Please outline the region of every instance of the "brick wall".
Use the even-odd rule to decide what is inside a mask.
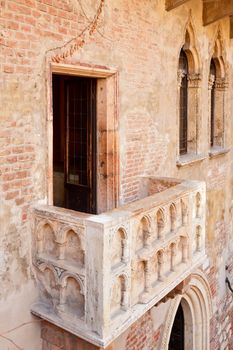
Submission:
[[[161,327],[155,330],[154,329],[153,320],[152,320],[150,311],[148,311],[145,315],[130,328],[126,341],[125,350],[144,350],[142,349],[153,350],[157,348],[158,342],[160,338],[161,331]]]
[[[47,179],[48,175],[47,132],[46,124],[48,104],[46,86],[48,63],[46,59],[54,55],[61,62],[113,67],[119,71],[119,104],[118,109],[120,160],[120,199],[122,204],[138,198],[139,176],[152,175],[206,180],[208,189],[207,226],[207,249],[210,260],[210,268],[208,275],[215,305],[222,313],[221,317],[214,314],[212,322],[211,347],[218,350],[221,338],[224,345],[231,336],[229,326],[232,321],[232,302],[228,292],[224,298],[219,296],[219,257],[230,255],[230,246],[232,223],[229,214],[233,192],[232,167],[232,152],[212,161],[207,157],[203,162],[180,169],[176,168],[177,124],[176,104],[177,100],[177,65],[179,51],[183,41],[184,27],[190,17],[191,8],[203,72],[201,107],[203,111],[202,139],[207,140],[207,129],[208,111],[206,85],[208,75],[209,53],[216,31],[217,23],[203,28],[201,14],[202,1],[193,0],[171,12],[166,12],[163,1],[140,1],[107,1],[93,34],[81,36],[76,46],[70,47],[67,43],[78,36],[89,23],[86,17],[93,18],[98,7],[98,1],[82,1],[83,9],[76,0],[0,0],[1,13],[0,28],[0,179],[0,220],[1,224],[0,241],[0,276],[5,285],[0,290],[0,298],[4,301],[15,293],[23,292],[25,284],[33,279],[30,255],[31,245],[29,208],[32,202],[47,201]],[[151,347],[159,337],[159,331],[152,330],[150,312],[131,329],[126,348],[132,350],[136,338],[137,349]],[[229,42],[227,20],[222,20],[221,25],[229,69],[228,76],[229,82],[228,103],[232,100],[232,49]],[[232,147],[232,134],[231,107],[229,103],[226,108],[226,145]],[[18,314],[19,320],[17,325],[30,317],[23,314]],[[3,317],[7,319],[12,302],[7,299],[8,307]],[[72,55],[63,60],[59,55],[69,51]],[[14,321],[5,322],[4,330],[12,327]],[[36,295],[36,290],[31,287],[31,295]],[[23,350],[31,349],[30,343]],[[139,337],[143,329],[146,334]],[[25,304],[28,299],[25,292]]]

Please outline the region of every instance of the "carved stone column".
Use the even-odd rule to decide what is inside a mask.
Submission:
[[[214,131],[214,144],[215,146],[224,147],[224,126],[225,100],[225,92],[227,88],[228,85],[225,79],[226,78],[217,78],[215,82],[215,110]]]
[[[124,311],[126,311],[128,309],[129,305],[129,291],[128,293],[127,289],[125,285],[125,289],[122,290],[122,297],[121,306]]]
[[[182,246],[182,261],[183,263],[187,263],[188,261],[188,241],[185,237],[185,239],[183,239]]]
[[[65,311],[66,295],[66,285],[62,284],[64,285],[60,286],[60,296],[59,305],[57,306],[58,312],[63,312]]]
[[[201,229],[199,225],[196,229],[196,251],[199,252],[201,251]]]
[[[58,259],[60,260],[64,260],[65,258],[65,253],[66,243],[59,243],[57,242],[58,247],[59,255]]]
[[[200,218],[201,216],[201,199],[199,193],[196,195],[195,207],[196,213],[196,218]]]
[[[211,107],[212,90],[214,87],[215,80],[215,76],[211,74],[210,74],[208,82],[208,117],[209,115],[208,122],[209,138],[209,145],[211,145]]]
[[[170,248],[171,250],[171,270],[172,272],[176,271],[176,262],[177,250],[177,246],[175,242],[174,244],[172,244]]]
[[[129,259],[129,249],[128,240],[126,239],[122,239],[122,259],[121,259],[123,263],[127,263]]]
[[[158,279],[159,281],[163,281],[164,279],[164,252],[158,252],[157,256],[158,258]]]
[[[143,233],[144,243],[144,247],[146,248],[150,246],[151,236],[151,229],[149,223],[147,226],[143,228]]]
[[[200,90],[201,78],[200,74],[189,74],[188,77],[188,129],[187,131],[188,153],[199,153],[199,148],[201,121],[200,98]]]
[[[188,208],[187,203],[182,202],[182,209],[181,207],[182,211],[182,225],[185,226],[188,224]]]
[[[145,263],[145,292],[149,293],[151,290],[151,264],[149,260],[146,260]]]
[[[170,228],[171,232],[175,231],[177,222],[176,221],[177,219],[176,214],[176,210],[174,206],[172,206],[174,205],[170,206]]]

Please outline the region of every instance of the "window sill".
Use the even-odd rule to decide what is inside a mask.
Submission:
[[[219,156],[224,155],[230,151],[230,150],[231,149],[227,148],[228,149],[216,146],[214,147],[212,147],[209,152],[209,156],[210,158],[214,158]]]
[[[206,155],[202,154],[185,154],[180,156],[176,163],[177,167],[182,167],[194,164],[195,163],[200,162],[207,158]]]

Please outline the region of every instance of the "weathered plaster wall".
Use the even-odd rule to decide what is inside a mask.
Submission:
[[[229,85],[226,96],[225,115],[225,146],[232,148],[232,125],[233,55],[232,44],[229,38],[229,25],[227,19],[202,27],[202,5],[200,0],[192,0],[169,12],[165,11],[164,0],[127,0],[106,1],[97,29],[91,37],[87,37],[83,46],[67,59],[68,63],[80,62],[84,64],[115,67],[119,73],[119,104],[118,109],[120,157],[120,203],[127,203],[137,198],[139,186],[139,175],[152,175],[205,180],[207,184],[207,248],[210,266],[205,269],[212,288],[214,309],[212,337],[212,349],[218,349],[220,340],[231,321],[232,314],[229,295],[224,284],[224,263],[231,264],[232,238],[232,215],[233,175],[232,152],[210,159],[208,154],[208,80],[211,52],[218,27],[221,32],[225,55]],[[80,33],[87,23],[84,11],[90,19],[94,16],[98,4],[97,0],[82,1],[83,10],[75,0],[1,0],[0,45],[0,66],[1,70],[0,83],[0,271],[1,280],[0,297],[4,308],[0,308],[0,329],[4,331],[30,321],[29,305],[36,296],[30,255],[31,247],[29,206],[34,202],[47,202],[47,132],[46,128],[47,108],[46,73],[46,52],[61,46]],[[206,155],[204,160],[181,168],[176,167],[178,132],[177,95],[177,68],[179,52],[184,42],[185,26],[191,17],[201,66],[200,106],[201,110],[200,151]],[[40,349],[39,326],[33,323],[21,328],[20,332],[12,332],[12,338],[25,349]],[[12,345],[0,338],[0,348],[6,350]],[[228,323],[223,327],[222,319]],[[11,315],[14,308],[14,320]]]
[[[4,291],[10,295],[0,300],[0,332],[1,336],[0,343],[0,348],[4,350],[29,349],[41,350],[41,342],[40,338],[41,326],[41,322],[30,314],[30,309],[31,305],[34,301],[36,293],[35,287],[33,282],[30,282],[22,284],[17,291],[8,290]],[[6,284],[5,281],[1,288],[1,289],[5,289]]]

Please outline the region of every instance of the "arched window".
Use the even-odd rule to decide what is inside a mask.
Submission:
[[[177,150],[178,159],[177,162],[177,166],[181,166],[194,159],[198,158],[201,150],[200,143],[201,108],[200,107],[201,91],[200,86],[201,88],[200,62],[197,48],[196,48],[194,31],[191,23],[189,23],[186,28],[183,45],[178,57],[178,73],[177,106]]]
[[[208,90],[209,88],[209,134],[210,156],[214,155],[215,153],[224,148],[224,135],[225,103],[226,103],[225,96],[227,86],[226,71],[226,67],[224,59],[224,52],[222,42],[221,33],[219,32],[216,40],[213,47],[213,51],[210,62],[209,83]]]
[[[180,53],[179,62],[180,85],[180,91],[179,112],[179,151],[181,155],[187,153],[187,144],[188,116],[188,62],[187,57],[183,49],[182,49]]]
[[[213,147],[214,145],[215,126],[215,102],[216,104],[215,98],[216,94],[215,93],[216,72],[216,67],[213,59],[211,59],[210,68],[210,75],[209,79],[210,83],[210,91],[211,89],[210,96],[210,146]]]

